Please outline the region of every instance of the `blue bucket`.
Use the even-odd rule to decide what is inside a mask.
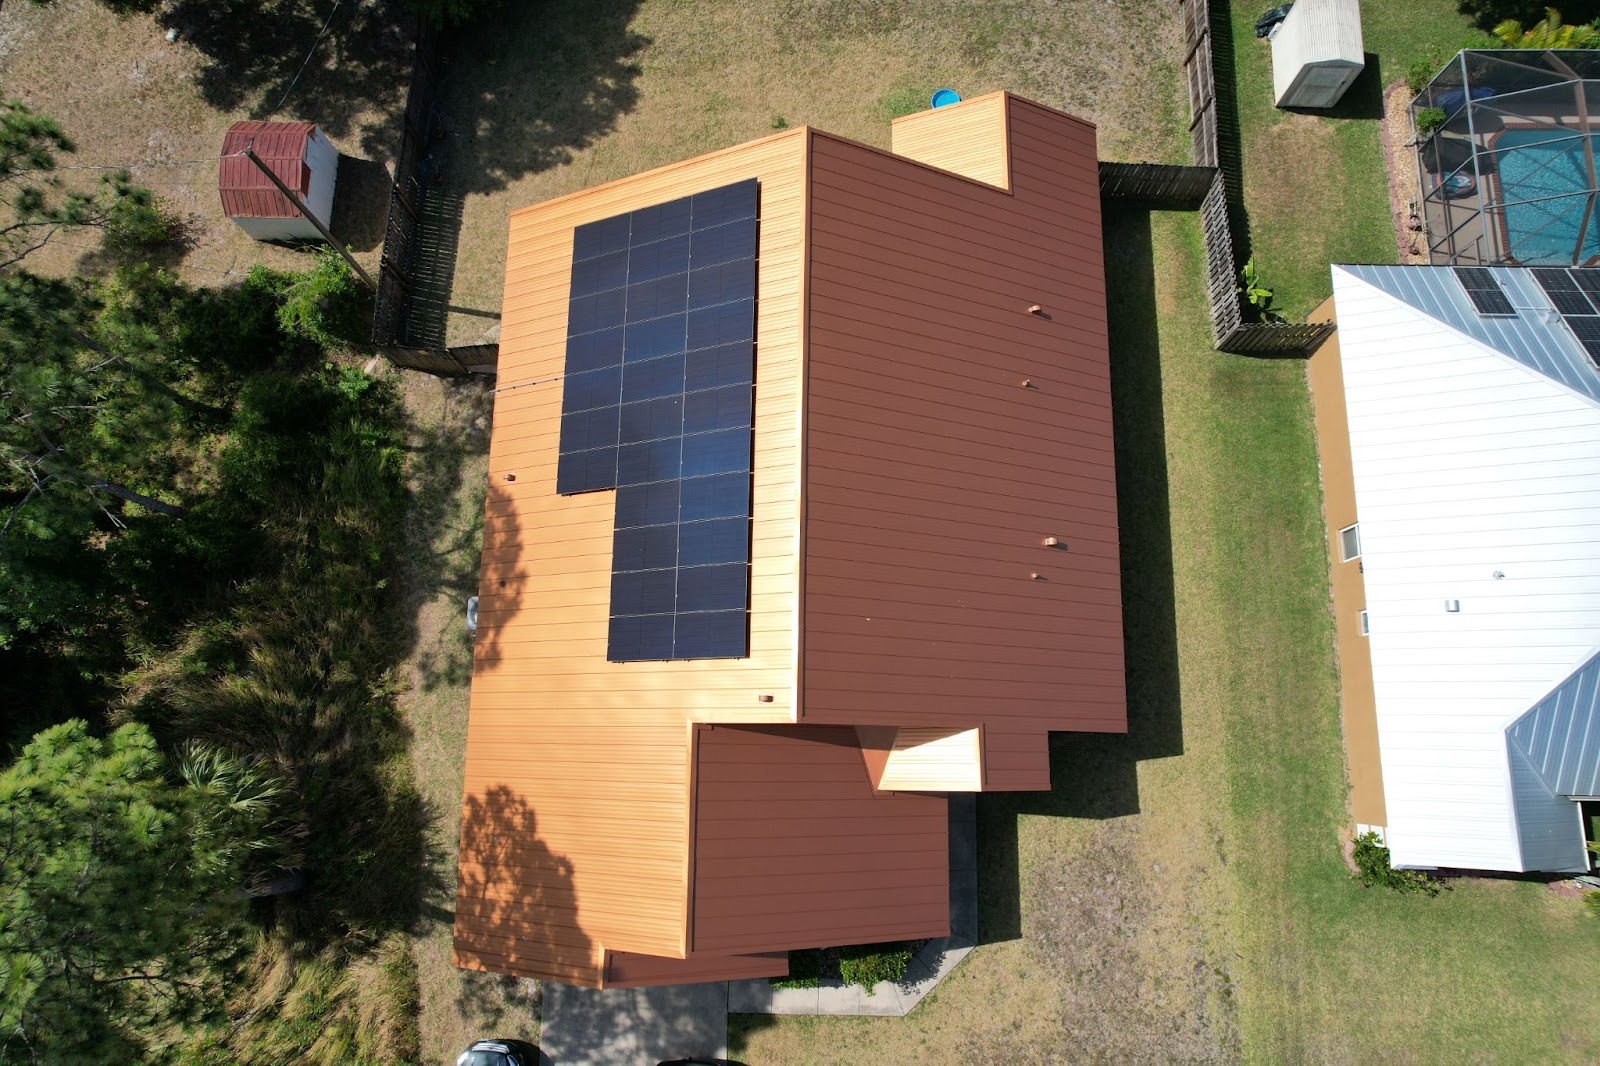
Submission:
[[[940,88],[933,93],[931,99],[931,107],[937,108],[959,103],[961,99],[960,95],[955,90],[948,88]]]

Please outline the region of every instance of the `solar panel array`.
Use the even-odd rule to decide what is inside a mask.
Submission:
[[[1515,315],[1515,310],[1501,288],[1490,269],[1479,267],[1454,267],[1454,272],[1470,300],[1479,313],[1485,315]]]
[[[743,657],[747,651],[758,183],[750,180],[578,227],[575,231],[557,484],[560,495],[616,488],[608,659],[618,661]]]
[[[1531,272],[1573,335],[1596,365],[1600,368],[1600,269],[1535,268]]]

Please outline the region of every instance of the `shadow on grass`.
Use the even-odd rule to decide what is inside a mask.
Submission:
[[[979,943],[1018,939],[1021,935],[1021,882],[1018,849],[1018,821],[1024,815],[1102,819],[1138,813],[1137,762],[1178,755],[1183,751],[1166,453],[1150,213],[1146,209],[1119,207],[1106,210],[1104,229],[1118,501],[1129,731],[1127,735],[1057,733],[1050,736],[1051,791],[1047,793],[994,793],[979,795]]]
[[[474,486],[463,503],[466,464],[487,453],[493,396],[492,383],[480,378],[442,379],[437,387],[444,391],[444,411],[434,425],[420,425],[413,418],[406,427],[406,446],[409,453],[410,483],[401,598],[403,615],[411,620],[406,653],[416,653],[421,635],[417,622],[420,611],[442,593],[459,612],[446,624],[437,647],[416,654],[421,686],[427,692],[442,686],[466,686],[471,676],[472,646],[465,630],[465,603],[478,589],[483,530],[483,486]]]
[[[618,117],[631,111],[639,98],[635,82],[641,68],[636,58],[651,41],[630,28],[639,0],[546,0],[542,2],[508,4],[495,15],[463,28],[446,43],[448,61],[442,95],[452,146],[446,181],[460,194],[497,192],[519,178],[568,162],[574,151],[588,146],[614,129]]]
[[[411,68],[415,18],[399,0],[331,5],[323,0],[177,0],[162,7],[156,18],[162,26],[175,31],[205,58],[196,84],[207,103],[220,110],[246,109],[252,118],[285,117],[314,121],[335,138],[354,137],[364,155],[381,158],[395,153]],[[358,126],[356,116],[369,116]]]

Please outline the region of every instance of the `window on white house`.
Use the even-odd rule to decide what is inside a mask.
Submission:
[[[1359,530],[1359,524],[1353,524],[1344,528],[1340,532],[1342,555],[1343,561],[1350,561],[1358,558],[1361,554]]]
[[[1368,636],[1370,632],[1369,617],[1368,611],[1364,609],[1359,612],[1359,628],[1361,636]]]

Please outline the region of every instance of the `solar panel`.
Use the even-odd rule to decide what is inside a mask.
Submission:
[[[1477,267],[1454,267],[1454,272],[1475,308],[1483,315],[1515,315],[1515,310],[1507,298],[1489,269]]]
[[[1594,307],[1564,268],[1534,268],[1530,271],[1557,311],[1564,315],[1595,315]]]
[[[1600,317],[1594,316],[1564,318],[1565,323],[1596,366],[1600,368]]]
[[[574,239],[557,484],[559,494],[616,489],[608,657],[612,661],[746,656],[748,629],[756,264],[759,187],[750,180],[577,227]]]
[[[1579,289],[1585,293],[1596,307],[1600,307],[1600,269],[1592,268],[1571,268],[1568,273]]]

